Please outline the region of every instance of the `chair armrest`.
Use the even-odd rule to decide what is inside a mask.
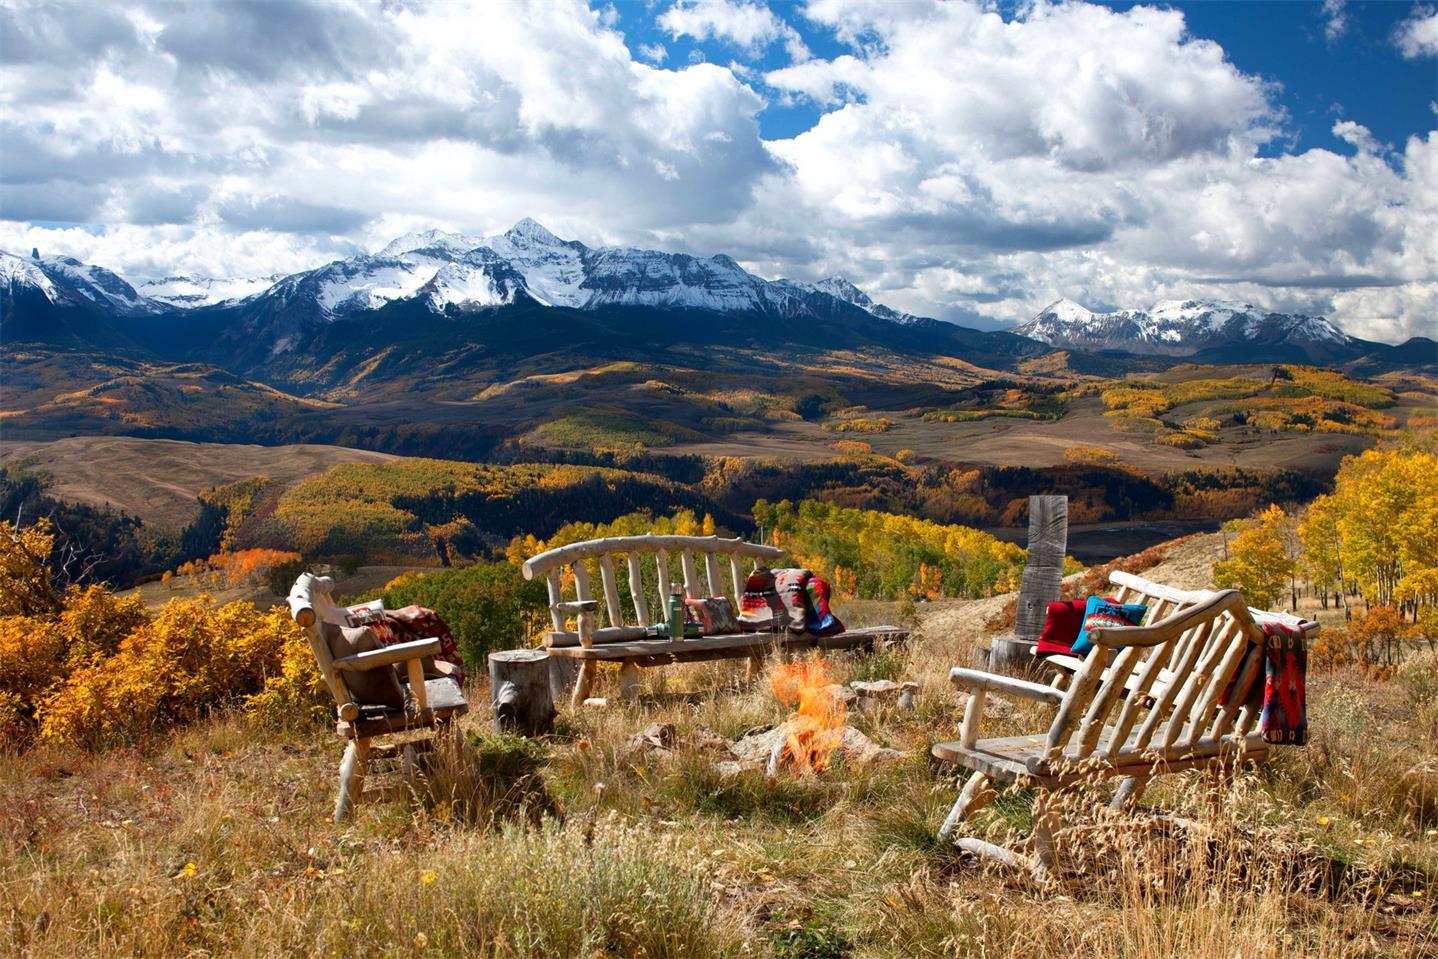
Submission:
[[[991,691],[998,693],[1015,695],[1033,700],[1057,704],[1062,701],[1066,692],[1051,686],[1010,677],[967,668],[955,667],[950,671],[950,678],[954,685],[962,689]]]
[[[439,654],[441,650],[441,641],[437,638],[429,638],[401,643],[340,658],[333,661],[333,668],[338,670],[363,671]]]

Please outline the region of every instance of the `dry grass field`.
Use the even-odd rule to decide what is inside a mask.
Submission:
[[[244,444],[202,443],[130,437],[85,436],[46,441],[0,440],[0,464],[26,458],[54,478],[50,493],[65,500],[97,506],[109,505],[141,518],[146,524],[178,528],[190,521],[198,511],[196,494],[212,487],[264,475],[284,487],[345,462],[383,462],[396,458],[383,453],[321,445],[260,446]]]
[[[1311,745],[1280,750],[1265,768],[1241,770],[1221,796],[1208,797],[1202,776],[1177,775],[1150,789],[1136,815],[1102,813],[1092,793],[1068,802],[1059,839],[1063,878],[1045,887],[938,846],[933,835],[956,791],[954,775],[927,760],[928,744],[955,736],[961,715],[945,672],[970,657],[1006,598],[909,606],[852,603],[839,611],[855,624],[896,618],[917,628],[906,650],[833,661],[835,679],[897,677],[921,684],[914,712],[881,709],[848,717],[852,724],[905,758],[884,770],[837,765],[821,773],[768,779],[757,769],[726,777],[713,766],[717,743],[786,716],[765,684],[745,685],[726,664],[653,671],[640,703],[562,712],[557,734],[534,744],[490,735],[483,682],[473,690],[465,753],[439,759],[410,797],[366,805],[345,825],[328,821],[339,744],[321,728],[258,728],[241,716],[218,716],[135,748],[95,754],[46,747],[0,761],[0,944],[16,956],[193,956],[776,957],[1085,956],[1099,959],[1434,956],[1438,950],[1438,711],[1401,682],[1379,682],[1352,671],[1310,675]],[[1207,585],[1218,537],[1193,539],[1145,574],[1186,586]],[[1016,793],[991,806],[974,828],[994,837],[1026,827],[1029,797]],[[985,715],[995,735],[1044,722],[1037,710],[997,697]],[[674,725],[671,748],[647,746],[634,735],[657,721]],[[1180,814],[1198,823],[1182,829],[1153,818],[1155,810]]]

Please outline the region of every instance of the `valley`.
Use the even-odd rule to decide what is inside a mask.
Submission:
[[[1407,431],[1434,427],[1438,380],[1419,340],[1398,349],[1353,339],[1323,318],[1260,314],[1250,306],[1192,301],[1119,316],[1061,303],[1013,332],[982,332],[894,310],[837,276],[813,283],[759,278],[728,257],[583,246],[528,220],[488,239],[429,231],[406,235],[375,252],[253,284],[190,277],[134,286],[109,271],[65,258],[3,256],[0,326],[0,459],[30,509],[96,509],[73,522],[107,528],[122,584],[227,549],[295,551],[308,560],[432,567],[494,558],[517,535],[551,536],[564,521],[602,523],[630,513],[708,515],[725,531],[751,533],[759,502],[809,501],[989,529],[1021,528],[1028,494],[1066,493],[1074,524],[1212,523],[1245,515],[1272,501],[1300,503],[1324,491],[1343,458]],[[1085,553],[1096,560],[1145,540],[1140,532],[1097,536]]]

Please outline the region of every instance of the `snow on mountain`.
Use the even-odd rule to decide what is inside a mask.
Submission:
[[[1141,354],[1186,355],[1207,350],[1235,349],[1246,343],[1289,348],[1312,357],[1333,349],[1347,350],[1356,342],[1323,317],[1273,312],[1247,303],[1195,299],[1162,301],[1147,310],[1123,310],[1106,313],[1092,312],[1070,300],[1062,298],[1038,313],[1032,320],[1013,328],[1012,332],[1035,339],[1055,347],[1088,350],[1117,350]]]
[[[921,319],[915,315],[893,309],[882,304],[875,303],[867,294],[845,278],[832,275],[813,284],[813,288],[859,308],[877,317],[901,323],[911,323]]]
[[[510,263],[523,276],[530,295],[543,305],[582,308],[587,306],[588,294],[582,287],[589,276],[584,259],[592,251],[577,241],[563,241],[531,218],[525,217],[503,234],[487,238],[484,243],[493,252]]]
[[[262,277],[244,278],[222,278],[179,276],[170,276],[142,282],[135,289],[147,299],[183,309],[189,309],[252,296],[267,289],[280,279],[280,274]]]
[[[152,312],[158,308],[112,271],[64,256],[24,258],[0,251],[0,279],[4,280],[11,294],[25,290],[37,292],[55,305],[77,307],[122,315],[134,315]]]
[[[50,278],[39,266],[37,262],[31,259],[0,252],[0,280],[10,288],[32,288],[39,291],[53,303],[60,298],[59,290]]]
[[[526,288],[524,278],[508,263],[486,248],[480,247],[469,251],[459,261],[442,266],[418,292],[426,298],[432,309],[441,310],[450,305],[463,309],[470,309],[508,305]]]
[[[833,276],[814,284],[757,277],[726,254],[706,257],[622,247],[589,248],[579,241],[562,239],[527,217],[503,233],[484,238],[430,229],[398,237],[377,252],[338,260],[312,270],[281,277],[230,279],[171,276],[147,282],[137,291],[114,274],[64,258],[28,260],[6,255],[0,277],[45,291],[50,298],[78,300],[123,313],[186,309],[224,303],[265,319],[266,335],[280,352],[301,341],[313,325],[378,309],[399,301],[419,301],[435,312],[464,312],[508,305],[525,296],[541,305],[586,310],[629,307],[739,313],[826,321],[857,309],[881,319],[906,324],[920,319],[877,303],[849,281]]]
[[[383,257],[397,257],[413,251],[426,251],[459,256],[483,244],[483,238],[446,232],[434,229],[406,234],[392,241],[376,255]]]

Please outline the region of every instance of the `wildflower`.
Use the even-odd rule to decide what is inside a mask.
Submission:
[[[1315,821],[1318,825],[1322,826],[1326,826],[1330,824],[1330,818],[1326,816],[1318,816]]]
[[[424,885],[428,885],[434,882],[437,877],[436,873],[432,870],[428,870],[420,874],[420,882]]]
[[[197,865],[193,862],[187,862],[175,876],[176,879],[185,878],[193,878],[197,873]]]
[[[428,943],[427,935],[423,932],[418,932],[415,936],[414,941],[416,946],[422,949],[427,947]]]

